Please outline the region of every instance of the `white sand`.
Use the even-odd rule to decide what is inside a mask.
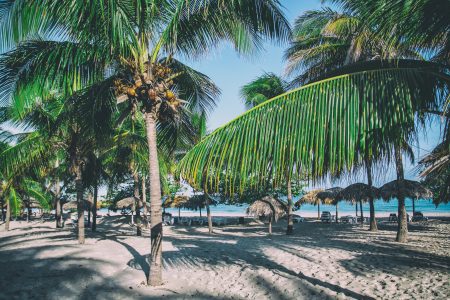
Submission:
[[[370,233],[360,226],[312,223],[296,224],[294,236],[284,236],[284,224],[278,223],[274,228],[275,234],[270,237],[266,235],[266,227],[258,224],[243,226],[232,226],[216,229],[213,236],[208,235],[206,227],[164,227],[164,286],[156,288],[143,286],[148,268],[146,260],[150,247],[149,237],[136,237],[134,230],[124,221],[124,217],[110,217],[102,219],[95,234],[89,232],[85,245],[79,245],[69,223],[64,230],[56,230],[51,222],[12,222],[10,232],[0,232],[0,299],[92,299],[190,299],[192,295],[196,299],[324,299],[347,298],[366,299],[370,298],[391,299],[448,299],[450,295],[450,222],[434,220],[410,226],[410,242],[406,244],[395,243],[395,225],[384,225],[378,233]]]

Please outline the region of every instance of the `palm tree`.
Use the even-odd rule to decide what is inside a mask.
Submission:
[[[283,79],[272,73],[265,73],[249,83],[243,86],[240,91],[241,96],[247,109],[252,108],[268,100],[284,93],[287,91],[287,83]]]
[[[45,46],[28,52],[8,70],[2,69],[0,81],[12,82],[14,78],[26,76],[25,87],[29,87],[33,83],[33,89],[20,86],[20,90],[40,94],[38,83],[63,88],[62,94],[71,94],[85,85],[98,94],[104,93],[121,101],[127,100],[138,104],[139,110],[143,111],[147,135],[151,209],[151,248],[149,285],[161,285],[162,245],[161,200],[157,145],[157,126],[167,122],[176,121],[179,110],[185,106],[192,111],[198,110],[207,111],[213,106],[217,91],[207,77],[195,71],[173,58],[175,54],[196,57],[202,55],[223,40],[230,41],[239,52],[249,53],[256,49],[264,39],[285,40],[289,35],[289,25],[281,12],[278,1],[237,0],[233,1],[196,1],[174,0],[141,2],[129,1],[111,1],[106,4],[102,1],[91,1],[89,5],[71,2],[52,5],[46,2],[30,2],[24,0],[1,9],[3,20],[1,30],[3,44],[8,45],[27,39],[32,33],[59,34],[63,42],[42,42]],[[11,53],[23,51],[20,45]],[[24,44],[32,47],[41,41]],[[8,89],[8,84],[4,84],[0,90]],[[76,166],[80,161],[74,160]],[[29,66],[39,66],[37,69]]]
[[[355,64],[339,69],[340,73],[323,80],[314,82],[267,101],[218,129],[187,153],[178,167],[182,177],[195,186],[206,181],[210,190],[216,190],[221,181],[228,182],[229,193],[233,193],[236,186],[240,191],[247,187],[258,188],[265,186],[267,174],[271,174],[273,185],[279,185],[283,178],[304,173],[309,174],[312,180],[351,171],[357,162],[365,158],[361,154],[362,141],[369,140],[376,144],[367,149],[377,148],[380,154],[392,153],[392,147],[414,138],[417,126],[415,119],[418,113],[441,106],[445,100],[450,78],[438,65],[421,61],[397,60],[393,61],[374,61]],[[387,156],[379,155],[376,159]]]

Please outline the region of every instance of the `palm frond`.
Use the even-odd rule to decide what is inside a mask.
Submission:
[[[407,61],[395,61],[393,62],[372,62],[356,66],[358,70],[310,84],[277,97],[260,105],[215,131],[190,151],[179,164],[179,172],[192,186],[199,188],[206,184],[208,191],[217,191],[221,182],[228,186],[230,194],[237,185],[241,193],[246,188],[258,189],[266,183],[268,174],[272,174],[272,183],[275,187],[286,179],[309,174],[314,181],[330,173],[337,174],[350,169],[359,160],[357,155],[365,149],[380,148],[378,154],[384,151],[391,151],[390,144],[409,139],[417,133],[414,122],[417,112],[431,106],[440,105],[448,91],[449,77],[436,65]]]

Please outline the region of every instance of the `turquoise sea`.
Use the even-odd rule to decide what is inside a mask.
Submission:
[[[426,200],[420,199],[415,201],[415,210],[420,211],[427,215],[450,213],[450,204],[441,204],[436,207],[431,200]],[[217,215],[224,214],[224,215],[231,214],[245,214],[248,205],[227,205],[222,204],[215,206],[211,206],[211,210]],[[375,209],[376,213],[396,213],[398,203],[396,199],[394,199],[389,202],[385,202],[382,200],[375,200]],[[341,202],[338,206],[338,210],[339,214],[355,214],[355,206],[347,202]],[[312,205],[304,205],[294,213],[301,215],[303,212],[308,214],[317,213],[317,206]],[[320,211],[330,211],[334,215],[335,206],[331,205],[320,205]],[[406,211],[412,215],[412,199],[406,199]],[[369,214],[369,203],[363,203],[363,212]],[[178,209],[166,209],[166,212],[169,212],[175,215],[178,214]],[[190,212],[187,210],[181,210],[181,212]],[[359,204],[358,206],[358,215],[359,213]],[[201,212],[204,216],[204,211]]]

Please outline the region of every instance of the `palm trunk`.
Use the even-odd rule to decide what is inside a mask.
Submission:
[[[399,215],[398,222],[398,229],[396,239],[397,242],[403,242],[401,243],[407,242],[408,231],[407,224],[407,220],[405,204],[405,198],[403,194],[402,187],[404,183],[404,174],[402,158],[400,148],[396,145],[394,149],[395,153],[395,159],[397,176],[398,190],[398,211]]]
[[[155,115],[151,112],[147,111],[145,114],[146,129],[149,154],[149,173],[150,195],[151,214],[150,218],[151,226],[151,240],[150,269],[148,281],[148,284],[152,286],[158,286],[162,284],[162,240],[163,236],[162,217],[161,209],[162,205],[161,200],[161,193],[159,167],[157,148],[156,125]]]
[[[320,220],[320,202],[318,202],[318,214],[317,219]]]
[[[292,209],[293,205],[292,196],[292,189],[290,179],[288,179],[287,182],[287,195],[288,213],[288,217],[287,219],[288,221],[286,233],[288,235],[292,235],[293,233],[293,222]]]
[[[60,196],[61,189],[60,184],[59,178],[57,177],[56,176],[54,184],[55,192],[55,214],[56,228],[61,228],[63,227],[62,220],[62,208]],[[57,160],[55,164],[55,168],[59,168],[59,160]]]
[[[415,200],[416,199],[412,198],[412,207],[413,215],[414,217],[415,209]]]
[[[92,198],[94,197],[92,195],[89,191],[88,199],[89,197],[88,206],[88,218],[87,225],[89,229],[91,225],[91,212],[92,208],[91,204],[93,200]]]
[[[141,201],[139,193],[139,178],[138,174],[134,171],[133,173],[134,189],[134,199],[135,203],[137,203],[135,211],[136,213],[136,220],[137,236],[142,236],[141,224],[140,219],[140,213]]]
[[[97,219],[97,209],[98,193],[98,189],[97,182],[95,182],[94,187],[93,198],[94,196],[93,202],[93,206],[92,219],[93,217],[92,224],[92,231],[94,232],[96,231]]]
[[[179,206],[179,210],[178,214],[179,220],[181,217],[181,209]]]
[[[4,205],[5,207],[4,199],[1,203],[2,220],[3,221],[5,221],[5,210]]]
[[[272,215],[269,219],[269,235],[273,234],[272,233]]]
[[[335,222],[338,223],[338,203],[336,203],[336,209],[335,207],[336,211],[336,218]]]
[[[149,227],[148,216],[148,210],[147,205],[148,205],[147,201],[146,192],[145,176],[143,176],[142,179],[142,199],[143,205],[144,223],[145,227],[147,228]]]
[[[360,208],[361,221],[361,225],[365,224],[364,223],[363,213],[363,209],[362,200],[359,200]]]
[[[210,201],[208,196],[205,191],[204,193],[205,199],[205,204],[207,212],[208,226],[208,230],[209,234],[212,234],[213,232],[212,218],[209,203],[210,205]]]
[[[11,211],[11,205],[10,200],[7,196],[6,199],[6,204],[7,206],[6,213],[5,230],[8,231],[9,231],[10,227]]]
[[[31,205],[30,200],[31,199],[28,199],[27,206],[27,222],[30,222],[31,214],[31,208],[30,203]]]
[[[76,168],[76,177],[75,182],[77,197],[77,201],[78,223],[78,240],[79,244],[84,244],[85,242],[85,237],[84,210],[83,191],[82,174],[81,165],[77,163]]]
[[[370,216],[370,225],[369,230],[374,232],[377,231],[377,225],[375,216],[375,212],[373,195],[371,195],[369,196]],[[371,162],[370,161],[366,160],[366,167],[368,182],[369,187],[372,188],[373,185],[372,180]]]
[[[355,207],[356,219],[358,216],[358,202],[355,202]]]

